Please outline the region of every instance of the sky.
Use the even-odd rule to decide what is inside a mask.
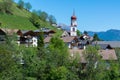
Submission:
[[[120,31],[120,0],[22,0],[25,2],[30,2],[30,3],[32,6],[32,10],[39,10],[47,12],[50,15],[54,15],[56,19],[58,24],[61,23],[63,23],[69,26],[70,26],[70,19],[73,14],[73,10],[75,10],[75,14],[77,18],[77,20],[78,26],[77,26],[79,30],[83,32],[84,31],[105,31],[111,29],[119,29]],[[17,2],[20,0],[15,0],[13,1]]]

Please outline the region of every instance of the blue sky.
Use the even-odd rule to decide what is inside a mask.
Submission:
[[[71,17],[73,13],[73,9],[75,9],[75,13],[77,17],[78,27],[79,30],[82,31],[86,30],[87,31],[105,31],[111,29],[119,29],[120,31],[120,0],[22,0],[25,2],[30,2],[32,6],[32,9],[44,11],[55,16],[57,20],[57,23],[63,23],[67,25],[70,25],[70,17]],[[20,0],[13,0],[17,2]]]

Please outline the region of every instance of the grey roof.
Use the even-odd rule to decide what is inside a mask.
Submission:
[[[40,30],[35,30],[32,32],[40,32]]]
[[[101,49],[107,49],[108,47],[113,48],[108,44],[97,44],[99,46],[100,46]],[[97,45],[96,44],[92,44],[92,46],[96,46]]]
[[[28,32],[29,31],[31,30],[21,30],[22,34],[24,34]]]
[[[86,45],[88,41],[86,40],[82,40],[81,42],[80,40],[81,44],[82,44]]]
[[[120,41],[96,41],[91,44],[108,44],[113,48],[120,48]]]

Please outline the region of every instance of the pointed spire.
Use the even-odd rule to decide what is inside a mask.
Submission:
[[[75,9],[73,9],[73,16],[75,16]]]
[[[77,19],[77,17],[75,15],[75,10],[73,8],[73,16],[72,14],[71,19]]]

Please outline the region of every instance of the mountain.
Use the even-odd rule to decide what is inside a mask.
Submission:
[[[63,23],[60,23],[56,26],[60,26],[63,30],[70,31],[70,26],[67,25]]]
[[[98,37],[103,40],[108,41],[120,41],[120,30],[113,29],[109,29],[111,30],[108,30],[104,32],[96,32],[88,31],[88,34],[91,36],[93,36],[95,33],[98,34]]]

